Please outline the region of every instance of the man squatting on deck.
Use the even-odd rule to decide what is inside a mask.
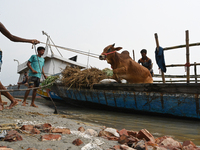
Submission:
[[[147,52],[147,50],[145,49],[143,49],[140,51],[142,58],[141,57],[138,61],[139,65],[141,62],[142,66],[143,66],[147,68],[150,72],[152,77],[153,77],[153,74],[152,63],[151,59],[146,56]]]
[[[44,78],[46,79],[47,77],[44,72],[43,68],[45,59],[41,57],[44,53],[45,52],[45,48],[43,47],[38,47],[37,50],[38,54],[36,55],[32,55],[28,61],[27,65],[29,69],[29,76],[28,81],[29,87],[27,88],[39,87],[41,75],[43,74]],[[37,89],[33,89],[32,97],[32,101],[30,106],[35,107],[39,107],[34,104],[34,102],[36,97],[37,91]],[[24,99],[22,103],[22,106],[26,106],[26,100],[29,94],[30,90],[27,90],[25,93]]]
[[[37,40],[33,39],[27,39],[21,38],[11,34],[0,21],[0,32],[9,39],[14,42],[22,42],[36,44],[41,43]],[[0,92],[0,111],[4,109],[3,103],[1,98],[1,94],[8,98],[11,102],[11,104],[7,107],[6,108],[6,109],[10,109],[19,103],[16,101],[18,100],[14,99],[14,97],[8,92]],[[0,81],[0,90],[6,90],[6,89],[2,84]],[[0,64],[1,66],[1,62]]]

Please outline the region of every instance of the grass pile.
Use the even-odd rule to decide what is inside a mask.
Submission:
[[[61,82],[66,86],[70,88],[88,88],[92,89],[93,85],[94,84],[99,83],[101,80],[111,78],[110,76],[107,76],[106,72],[96,68],[93,68],[82,70],[80,68],[66,67],[65,70],[62,71],[62,75]]]

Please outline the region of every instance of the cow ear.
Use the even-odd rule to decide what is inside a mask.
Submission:
[[[115,42],[112,46],[113,48],[115,46]]]
[[[116,51],[118,51],[122,49],[122,47],[118,47],[114,48]]]

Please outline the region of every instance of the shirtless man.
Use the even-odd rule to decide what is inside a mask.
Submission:
[[[23,42],[35,44],[41,43],[37,40],[33,39],[27,39],[21,38],[11,34],[0,21],[0,32],[9,39],[14,42]],[[0,111],[4,109],[3,104],[1,97],[1,94],[8,98],[11,102],[11,104],[7,107],[5,108],[7,109],[11,109],[13,107],[18,104],[17,100],[15,100],[13,96],[8,92],[0,92]],[[0,81],[0,90],[6,90],[6,89],[2,84]]]
[[[143,66],[147,68],[150,72],[153,78],[153,76],[152,61],[151,59],[147,57],[147,50],[146,49],[142,49],[140,53],[141,53],[142,59],[141,57],[138,61],[139,65],[141,62],[142,66]]]

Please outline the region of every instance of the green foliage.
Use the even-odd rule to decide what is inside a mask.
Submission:
[[[43,89],[49,89],[53,84],[59,77],[60,76],[48,76],[41,84],[41,86],[46,86],[46,87],[41,88]],[[49,86],[47,86],[47,85],[48,85]]]
[[[114,76],[113,75],[113,70],[109,69],[110,68],[106,68],[101,71],[105,72],[108,77]]]

